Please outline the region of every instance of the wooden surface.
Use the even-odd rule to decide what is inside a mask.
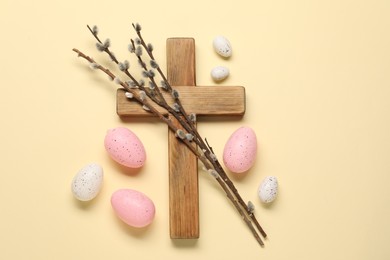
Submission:
[[[180,92],[180,100],[188,113],[194,113],[198,116],[242,116],[245,112],[245,88],[241,86],[196,86],[195,59],[195,41],[191,38],[169,38],[167,41],[167,78],[171,85]],[[173,239],[195,239],[199,237],[199,207],[198,184],[198,167],[197,159],[188,148],[179,141],[171,131],[168,131],[169,178],[170,228],[170,237]],[[127,100],[124,89],[118,89],[117,94],[117,115],[124,117],[151,117],[155,115],[145,111],[137,102]],[[162,92],[169,104],[174,104],[170,93]],[[174,124],[178,125],[177,119],[170,117]],[[167,114],[164,110],[156,106],[161,113]]]
[[[170,192],[169,196],[170,200],[170,237],[173,239],[195,239],[199,237],[199,207],[198,184],[198,175],[197,158],[189,149],[178,140],[172,131],[168,131],[169,149],[169,180]],[[191,38],[171,38],[167,40],[167,75],[168,81],[173,87],[181,85],[189,86],[186,89],[195,89],[196,82],[195,75],[195,41]],[[174,117],[169,116],[176,126],[180,125]],[[181,96],[181,100],[185,101],[189,97]],[[192,108],[185,107],[187,110]],[[188,110],[189,113],[194,111]]]
[[[245,88],[240,86],[204,86],[190,87],[182,85],[184,86],[174,86],[179,91],[183,105],[187,111],[190,111],[199,115],[216,116],[220,115],[233,116],[242,116],[245,112]],[[122,89],[118,89],[117,96],[117,113],[121,116],[138,116],[142,117],[153,116],[153,114],[147,112],[135,102],[130,102],[125,96],[125,91]],[[172,96],[165,92],[163,94],[170,104],[172,104]],[[166,114],[166,111],[159,107],[157,108],[161,113]]]

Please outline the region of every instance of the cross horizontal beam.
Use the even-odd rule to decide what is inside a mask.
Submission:
[[[245,88],[241,86],[213,86],[205,87],[199,86],[195,87],[187,86],[175,86],[174,88],[178,90],[180,94],[180,99],[186,110],[199,116],[205,115],[210,116],[217,116],[221,115],[228,116],[242,116],[245,112]],[[146,111],[137,103],[129,100],[125,95],[125,90],[121,89],[118,89],[117,94],[117,114],[120,116],[145,117],[150,116],[154,116],[153,114]],[[173,99],[169,93],[162,91],[163,94],[169,104],[173,104]],[[157,109],[163,114],[168,114],[163,108],[159,107]]]

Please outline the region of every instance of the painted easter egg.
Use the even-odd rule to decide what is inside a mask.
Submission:
[[[96,197],[101,189],[103,180],[103,170],[101,166],[95,163],[92,163],[87,165],[80,169],[74,177],[72,181],[71,186],[72,192],[75,198],[81,201],[87,201],[91,200]]]
[[[226,37],[222,36],[216,36],[213,41],[213,45],[214,49],[216,52],[217,53],[223,57],[226,58],[230,57],[232,54],[232,49],[231,45],[229,41]]]
[[[139,228],[144,227],[148,225],[153,221],[155,214],[155,208],[154,204],[151,199],[144,194],[138,191],[130,189],[120,189],[113,193],[111,199],[111,204],[116,215],[124,222],[130,226]]]
[[[251,128],[247,127],[241,127],[232,134],[226,143],[224,148],[223,155],[223,160],[225,165],[231,172],[236,173],[242,173],[248,171],[254,164],[256,158],[257,150],[257,140],[255,132]]]
[[[258,195],[261,201],[265,203],[269,203],[275,200],[276,197],[278,192],[278,182],[276,177],[274,176],[267,176],[261,183],[259,186],[258,191]]]
[[[120,127],[108,130],[104,142],[105,148],[111,158],[120,164],[130,168],[138,168],[143,166],[145,162],[146,158],[146,153],[143,145],[139,138],[131,131],[124,127]]]
[[[227,67],[221,66],[215,66],[211,71],[211,73],[210,73],[213,80],[219,82],[217,81],[221,81],[225,79],[229,76],[229,69]]]

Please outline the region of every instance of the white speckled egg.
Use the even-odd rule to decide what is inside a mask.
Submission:
[[[232,54],[232,48],[230,43],[228,39],[223,36],[218,36],[214,38],[213,43],[214,50],[220,55],[225,58],[227,58],[231,56]]]
[[[276,197],[278,192],[278,182],[276,177],[274,176],[267,176],[261,183],[258,189],[258,195],[261,201],[265,203],[269,203],[273,201]]]
[[[257,140],[255,132],[251,128],[247,127],[241,127],[232,134],[225,145],[223,153],[223,160],[225,165],[231,172],[236,173],[242,173],[248,171],[254,164],[256,158],[257,152]]]
[[[214,81],[221,81],[225,79],[229,76],[229,69],[227,67],[221,66],[215,66],[211,71],[211,76]]]
[[[124,127],[120,127],[109,130],[106,135],[104,142],[106,150],[112,159],[120,164],[130,168],[139,168],[143,166],[145,162],[146,158],[146,153],[143,145],[139,138],[131,131]]]
[[[87,201],[91,200],[96,197],[101,189],[103,180],[103,170],[101,166],[95,163],[92,163],[85,166],[81,169],[79,171],[73,178],[71,186],[74,197],[81,201]]]
[[[111,199],[111,203],[115,213],[119,218],[127,224],[133,227],[144,227],[148,225],[153,221],[155,214],[155,208],[154,204],[150,198],[144,194],[138,191],[130,189],[120,189],[113,193]]]

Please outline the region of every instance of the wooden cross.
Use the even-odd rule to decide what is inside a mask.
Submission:
[[[192,38],[169,38],[167,41],[167,78],[172,87],[179,91],[182,104],[188,113],[194,113],[198,116],[242,116],[245,112],[245,89],[239,86],[235,87],[220,86],[202,87],[196,86],[195,69],[195,40]],[[177,139],[172,131],[168,131],[169,153],[169,192],[170,214],[170,237],[173,239],[193,239],[199,237],[199,208],[198,185],[198,174],[197,159],[188,148]],[[154,115],[143,110],[136,102],[129,101],[125,96],[123,89],[119,89],[117,93],[117,115],[125,117],[149,117]],[[163,94],[171,105],[173,101],[170,94]],[[170,119],[178,126],[178,121],[170,115]],[[162,108],[157,109],[164,114],[168,114]]]

